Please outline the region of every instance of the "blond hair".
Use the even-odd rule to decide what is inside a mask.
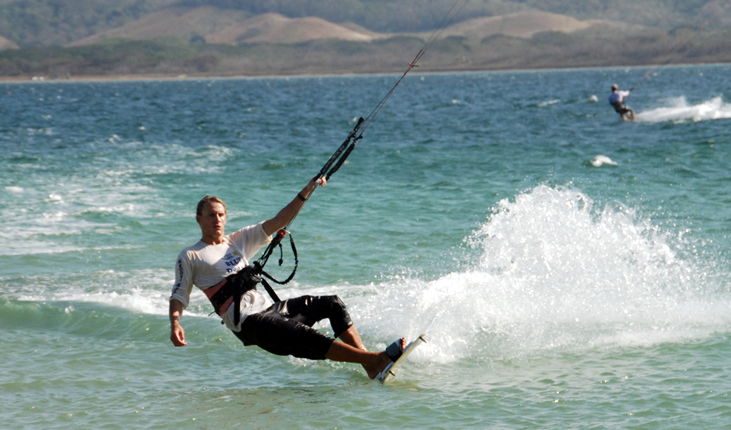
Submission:
[[[206,204],[213,203],[220,203],[224,208],[224,212],[226,212],[226,205],[219,197],[206,195],[205,197],[200,200],[197,206],[196,213],[197,216],[202,216],[202,211]]]

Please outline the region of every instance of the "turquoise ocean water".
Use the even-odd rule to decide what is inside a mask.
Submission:
[[[277,357],[243,345],[220,325],[202,294],[196,291],[183,319],[189,346],[175,349],[169,341],[168,302],[177,252],[200,239],[193,208],[204,194],[220,195],[229,206],[228,231],[271,217],[314,175],[351,130],[357,117],[370,111],[398,79],[397,75],[224,80],[0,84],[0,123],[0,427],[11,429],[429,428],[438,429],[719,429],[731,427],[731,288],[731,65],[674,67],[648,68],[451,74],[408,74],[347,162],[325,188],[318,189],[292,227],[301,262],[296,279],[278,290],[281,296],[334,293],[343,297],[369,349],[381,349],[398,337],[425,333],[428,343],[418,349],[389,386],[371,382],[356,365]],[[611,84],[636,88],[627,103],[639,114],[637,123],[623,123],[606,102]],[[268,265],[276,274],[287,274],[293,259],[286,252],[284,268]]]

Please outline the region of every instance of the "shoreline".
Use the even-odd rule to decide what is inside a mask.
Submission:
[[[340,73],[334,72],[318,74],[307,73],[297,74],[230,75],[226,74],[205,73],[197,74],[173,73],[166,74],[158,73],[124,74],[96,75],[78,75],[62,77],[48,77],[39,75],[35,76],[30,75],[18,76],[0,76],[0,84],[7,83],[41,83],[110,82],[119,81],[126,82],[154,80],[159,81],[205,80],[246,79],[276,79],[324,77],[368,76],[387,75],[397,75],[403,73],[396,71],[358,73],[346,72]],[[468,73],[516,73],[520,72],[582,70],[597,69],[624,69],[663,68],[697,66],[727,65],[731,63],[719,62],[709,63],[688,63],[668,64],[659,66],[651,64],[645,65],[624,65],[573,67],[555,67],[520,69],[495,69],[467,70],[463,69],[427,71],[423,70],[412,70],[410,74],[445,74]]]

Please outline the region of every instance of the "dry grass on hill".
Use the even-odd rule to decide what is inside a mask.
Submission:
[[[236,25],[219,32],[205,36],[206,42],[235,45],[241,43],[266,43],[289,44],[300,43],[318,39],[332,39],[350,41],[368,42],[380,36],[361,32],[314,17],[298,18],[289,18],[273,13],[267,13],[250,18]]]
[[[170,8],[162,11],[149,14],[140,19],[120,27],[84,38],[73,42],[67,46],[84,46],[96,44],[108,39],[117,38],[135,40],[148,40],[161,37],[173,37],[188,40],[196,36],[203,36],[215,33],[237,25],[251,16],[245,12],[233,10],[224,10],[211,7],[201,7],[196,9],[182,8]]]
[[[116,38],[136,40],[147,40],[159,37],[173,37],[189,40],[197,36],[204,38],[207,43],[232,45],[269,43],[278,44],[294,44],[324,39],[364,42],[395,36],[370,31],[351,23],[336,24],[317,17],[289,18],[275,12],[252,16],[240,11],[219,9],[211,7],[201,7],[196,9],[173,8],[150,14],[129,24],[72,42],[69,46],[81,46],[99,43],[107,39]],[[441,32],[440,38],[455,36],[478,41],[497,34],[528,39],[537,33],[548,31],[570,33],[591,27],[601,21],[581,21],[564,15],[535,11],[472,19],[449,26]],[[430,33],[400,35],[427,38]]]
[[[498,34],[527,39],[537,33],[550,31],[554,32],[569,33],[586,29],[597,23],[596,21],[581,21],[568,16],[558,14],[536,11],[530,11],[498,16],[477,18],[458,23],[446,28],[443,32],[442,36],[457,36],[480,40]]]
[[[15,43],[1,36],[0,37],[0,50],[11,49],[18,49],[18,45]]]

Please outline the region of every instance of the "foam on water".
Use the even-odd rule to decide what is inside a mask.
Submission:
[[[551,106],[556,104],[560,104],[558,103],[562,102],[558,99],[551,99],[553,100],[549,100],[537,103],[536,106],[539,107],[544,107]]]
[[[619,202],[610,202],[600,208],[583,192],[567,188],[541,185],[511,200],[502,200],[488,221],[466,241],[478,254],[466,268],[431,281],[408,278],[395,280],[373,288],[374,295],[358,303],[356,314],[368,315],[365,330],[390,337],[427,331],[430,343],[419,351],[423,358],[447,362],[467,357],[483,360],[507,359],[529,355],[674,342],[703,337],[728,325],[731,320],[728,315],[729,297],[713,279],[711,265],[693,257],[681,257],[683,247],[694,248],[679,235],[663,231]]]
[[[102,270],[79,276],[71,276],[67,275],[56,278],[45,277],[37,282],[44,288],[38,289],[37,286],[29,289],[21,288],[17,294],[17,300],[28,302],[39,302],[50,303],[54,302],[83,303],[90,303],[121,308],[136,313],[155,315],[167,315],[170,279],[170,274],[152,270],[139,270],[127,272],[111,270]],[[202,307],[204,298],[196,296],[191,301],[191,310],[185,314],[195,317],[202,317],[208,315],[203,311],[198,312]]]
[[[676,122],[692,121],[696,122],[721,119],[727,119],[731,118],[731,104],[723,102],[722,97],[715,97],[710,100],[694,105],[688,105],[685,96],[668,100],[670,106],[657,108],[637,114],[636,120],[646,122],[664,122],[669,121]]]
[[[597,155],[591,160],[590,164],[595,167],[600,167],[603,165],[617,166],[617,163],[607,156],[603,155]]]

